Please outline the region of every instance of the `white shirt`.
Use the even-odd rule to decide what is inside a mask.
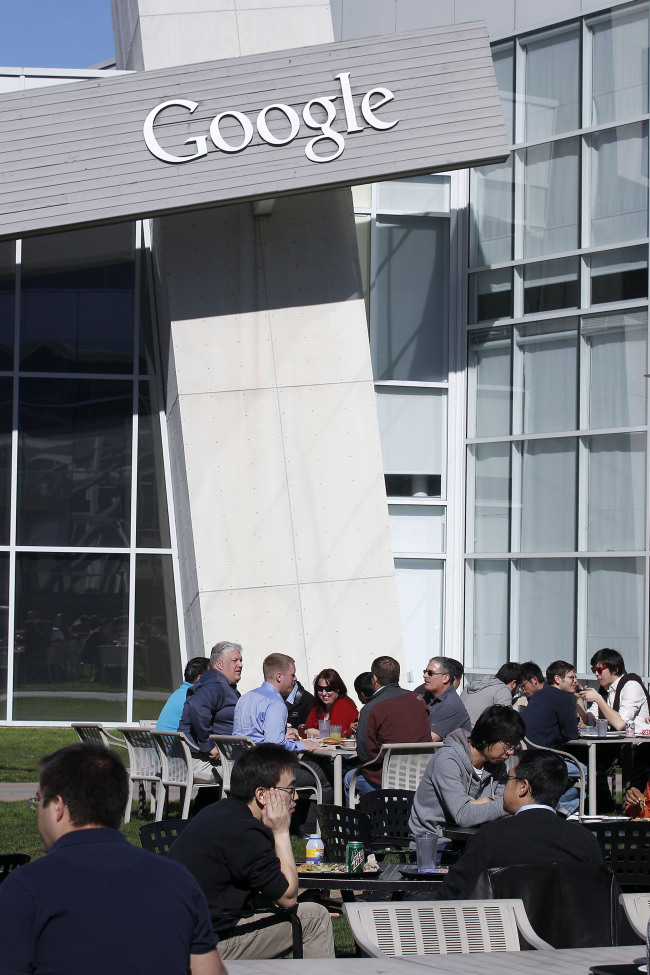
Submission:
[[[635,680],[631,680],[626,683],[622,689],[619,704],[618,712],[621,718],[626,721],[635,719],[635,730],[638,734],[649,727],[645,720],[649,714],[647,701],[642,685]],[[607,689],[607,703],[613,707],[616,690],[621,679],[620,675]],[[593,702],[588,709],[597,719],[599,715],[597,702]]]

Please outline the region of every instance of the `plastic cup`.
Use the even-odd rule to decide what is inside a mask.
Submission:
[[[431,873],[435,871],[438,839],[437,834],[428,834],[425,836],[420,836],[416,837],[416,844],[417,866],[419,873]]]
[[[322,738],[326,738],[330,736],[330,720],[319,720],[318,725],[319,729],[319,733]]]
[[[609,728],[607,719],[597,719],[596,724],[596,731],[597,737],[601,738],[605,738],[607,736],[608,726]]]
[[[332,725],[331,724],[329,737],[338,743],[341,741],[342,726]]]

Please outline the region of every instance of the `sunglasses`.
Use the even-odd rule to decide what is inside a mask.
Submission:
[[[442,672],[437,672],[430,669],[424,669],[423,671],[423,675],[425,676],[427,675],[431,677],[432,676],[442,676]]]
[[[318,684],[317,689],[319,693],[330,692],[332,689],[331,685],[319,685]]]
[[[605,670],[609,670],[608,666],[602,665],[596,665],[591,668],[592,672],[596,674],[602,674]]]

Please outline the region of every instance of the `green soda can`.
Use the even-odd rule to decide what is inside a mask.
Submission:
[[[346,872],[353,874],[359,874],[363,873],[365,855],[363,843],[358,841],[348,841],[346,848]]]

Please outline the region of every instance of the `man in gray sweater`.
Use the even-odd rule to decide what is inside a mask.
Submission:
[[[472,728],[483,711],[492,704],[500,704],[506,706],[512,706],[514,696],[521,682],[521,666],[517,663],[505,663],[494,676],[482,676],[468,683],[461,693],[460,697],[468,713]]]

